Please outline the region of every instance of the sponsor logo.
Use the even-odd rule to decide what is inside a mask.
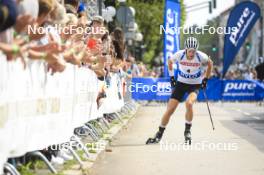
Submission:
[[[179,13],[176,11],[170,8],[168,8],[166,12],[166,27],[168,30],[168,31],[165,36],[165,46],[166,54],[165,52],[166,57],[166,61],[167,59],[172,57],[175,51],[179,50],[179,36],[177,35],[175,35],[174,31],[170,28],[173,27],[178,27],[178,22],[179,24],[178,17]]]
[[[237,46],[238,43],[241,38],[243,38],[244,34],[244,33],[250,25],[249,25],[252,21],[254,18],[256,14],[248,8],[245,8],[239,19],[237,23],[236,29],[235,30],[231,32],[231,34],[229,38],[230,42],[235,46]]]
[[[201,75],[201,71],[197,72],[199,73],[193,74],[186,74],[181,71],[179,71],[179,75],[184,78],[189,79],[196,79],[200,77]]]
[[[184,66],[197,67],[201,66],[201,64],[199,63],[193,63],[182,61],[179,63]]]
[[[255,89],[256,85],[253,83],[246,83],[242,82],[244,83],[227,83],[225,86],[224,93],[225,91],[225,93],[233,90],[234,92],[234,90],[239,91],[245,90],[247,91],[251,91]]]

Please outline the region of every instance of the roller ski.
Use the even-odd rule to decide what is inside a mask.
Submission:
[[[189,131],[185,131],[184,134],[185,140],[185,144],[187,144],[191,145],[191,140],[192,142],[191,136],[191,132]]]
[[[187,144],[191,145],[191,139],[192,141],[191,137],[191,133],[190,129],[191,131],[191,126],[193,125],[189,124],[186,123],[185,126],[184,136],[185,138],[185,144]]]
[[[165,128],[159,127],[159,130],[156,134],[154,138],[150,138],[146,141],[146,145],[151,144],[155,144],[159,143],[163,135]]]

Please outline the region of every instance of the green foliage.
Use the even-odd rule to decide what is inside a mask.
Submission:
[[[35,175],[35,174],[31,168],[32,166],[32,162],[27,163],[26,165],[22,165],[18,167],[18,170],[21,175]]]
[[[90,152],[89,153],[93,154],[97,153],[97,151],[92,149],[88,151]]]
[[[135,8],[136,12],[136,23],[137,23],[139,27],[139,31],[143,34],[144,38],[143,40],[145,45],[146,45],[146,51],[143,58],[143,62],[150,64],[152,61],[154,57],[158,56],[161,51],[162,53],[163,47],[163,36],[160,32],[160,25],[163,25],[164,21],[164,15],[163,17],[164,10],[165,0],[128,0],[127,2],[128,6],[131,6]],[[185,0],[180,0],[181,6],[181,25],[183,25],[186,17],[185,7],[183,3],[184,1]]]

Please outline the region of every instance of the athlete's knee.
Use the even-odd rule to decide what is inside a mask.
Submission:
[[[171,115],[175,110],[176,108],[176,106],[169,106],[167,109],[167,114]]]
[[[194,102],[189,100],[188,99],[185,103],[187,109],[192,109]]]

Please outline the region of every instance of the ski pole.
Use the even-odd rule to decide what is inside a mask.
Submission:
[[[208,99],[206,93],[205,88],[203,88],[203,91],[206,102],[208,111],[209,113],[210,119],[212,126],[213,130],[215,130],[214,124],[212,119],[211,112],[209,106]]]

